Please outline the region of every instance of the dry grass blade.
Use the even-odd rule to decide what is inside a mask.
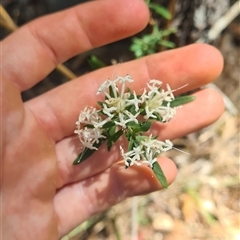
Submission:
[[[2,5],[0,5],[0,25],[4,27],[6,29],[10,31],[14,31],[18,28],[17,26],[9,15],[6,11]]]
[[[77,75],[76,75],[68,68],[63,64],[59,64],[56,68],[58,71],[70,80],[77,78]]]

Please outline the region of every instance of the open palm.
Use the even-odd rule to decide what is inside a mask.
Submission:
[[[96,92],[100,84],[106,79],[112,76],[113,67],[108,67],[80,77],[25,103],[22,102],[20,93],[36,84],[49,74],[58,64],[80,53],[131,35],[141,30],[147,23],[149,15],[148,10],[143,1],[139,0],[100,0],[81,5],[65,11],[41,18],[26,25],[2,41],[2,87],[1,91],[2,99],[1,105],[2,113],[2,171],[3,239],[56,239],[70,231],[74,227],[94,214],[104,210],[130,196],[143,194],[160,189],[160,185],[153,175],[151,169],[144,166],[134,167],[124,170],[114,163],[120,160],[119,152],[114,149],[109,152],[103,147],[86,161],[77,166],[73,166],[72,162],[80,152],[79,141],[73,133],[79,112],[86,106],[95,106],[97,101]],[[130,74],[135,80],[132,88],[137,91],[144,87],[149,79],[158,79],[170,85],[172,89],[188,84],[182,91],[187,91],[198,87],[212,81],[220,74],[222,67],[222,58],[218,51],[208,45],[193,45],[183,48],[164,52],[119,65],[118,72],[123,75]],[[208,89],[196,92],[197,99],[178,110],[177,116],[168,124],[158,126],[160,138],[174,139],[206,126],[216,120],[223,110],[223,103],[219,93]],[[170,184],[174,180],[176,173],[176,167],[170,159],[164,158],[159,158],[159,162]]]

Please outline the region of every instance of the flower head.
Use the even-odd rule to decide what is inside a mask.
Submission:
[[[98,148],[94,146],[97,143],[99,143],[99,141],[101,138],[105,138],[107,137],[102,134],[102,130],[99,128],[89,128],[85,127],[84,129],[75,130],[74,132],[78,134],[79,138],[79,139],[84,146],[89,149],[92,149],[97,150]]]
[[[141,102],[137,97],[136,93],[125,92],[126,90],[126,83],[129,82],[133,82],[133,78],[129,75],[124,76],[126,77],[122,77],[118,76],[115,80],[112,81],[108,80],[103,83],[98,90],[97,95],[101,92],[103,92],[106,98],[104,103],[103,104],[103,113],[109,117],[111,118],[116,117],[115,124],[123,128],[126,128],[126,124],[131,121],[138,122],[137,117],[139,113],[132,114],[130,110],[131,106],[135,107],[134,108],[134,111],[137,112],[139,108],[138,106]],[[121,85],[121,89],[119,91],[119,85]],[[107,90],[108,87],[108,92]]]
[[[81,142],[86,148],[93,149],[97,150],[97,149],[94,145],[94,144],[99,142],[99,139],[107,137],[103,135],[103,131],[102,126],[110,119],[105,119],[103,120],[99,114],[96,108],[90,107],[91,108],[86,107],[85,108],[80,114],[77,122],[76,123],[77,129],[73,132],[79,135],[79,139]]]
[[[98,89],[97,94],[103,93],[104,97],[104,102],[98,102],[100,108],[99,110],[93,107],[86,107],[80,112],[76,126],[75,132],[78,136],[85,149],[73,163],[77,164],[84,160],[96,150],[106,139],[108,150],[110,150],[113,144],[124,134],[129,142],[127,153],[120,145],[120,152],[124,160],[126,168],[135,165],[147,164],[155,173],[160,182],[163,186],[167,186],[167,181],[156,160],[160,154],[173,148],[173,143],[169,140],[161,141],[151,135],[147,137],[143,132],[147,133],[150,128],[153,121],[156,120],[164,123],[169,121],[176,115],[176,106],[179,106],[181,102],[185,103],[194,99],[183,99],[176,101],[173,91],[167,83],[166,90],[162,88],[162,82],[154,79],[150,80],[146,87],[140,95],[130,89],[126,89],[127,84],[133,82],[132,78],[129,74],[123,77],[119,76],[113,80],[105,80]]]
[[[150,167],[152,168],[154,163],[157,161],[157,157],[159,156],[161,152],[165,152],[171,149],[172,149],[173,145],[171,141],[169,140],[165,140],[165,142],[157,140],[155,136],[153,139],[152,135],[148,136],[139,136],[136,138],[135,145],[130,151],[126,152],[125,153],[122,147],[120,147],[121,154],[125,162],[125,166],[128,167],[133,165],[134,164],[141,165],[139,164],[143,163],[147,164]]]
[[[176,108],[172,108],[169,103],[174,100],[174,96],[172,91],[169,85],[167,85],[167,90],[161,89],[162,82],[157,80],[150,80],[149,84],[148,82],[148,87],[150,91],[145,91],[143,95],[141,97],[143,103],[144,101],[144,107],[145,113],[144,118],[147,119],[154,119],[161,118],[163,123],[164,122],[169,121],[173,118],[176,113]]]
[[[125,162],[125,166],[128,167],[134,165],[132,164],[141,165],[140,161],[142,160],[142,156],[144,153],[144,151],[143,151],[141,146],[135,147],[131,151],[125,152],[124,151],[121,145],[120,147],[120,151],[123,158]]]

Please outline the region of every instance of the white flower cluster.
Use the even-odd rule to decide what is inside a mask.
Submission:
[[[162,118],[162,122],[166,122],[171,120],[175,116],[176,112],[176,108],[171,108],[170,103],[174,98],[173,91],[167,83],[167,90],[161,89],[162,82],[154,79],[149,81],[148,86],[149,90],[148,92],[145,88],[142,95],[138,96],[134,90],[131,97],[130,92],[125,92],[125,82],[134,82],[130,75],[126,75],[127,76],[123,77],[118,76],[114,81],[109,80],[105,81],[99,88],[97,94],[104,93],[107,99],[103,105],[103,113],[112,119],[117,113],[119,117],[119,122],[115,121],[116,125],[118,125],[125,128],[127,123],[133,121],[138,123],[139,107],[141,104],[145,111],[145,115],[143,117],[146,119],[152,118],[156,119],[158,114]],[[134,106],[134,111],[137,114],[131,114],[133,113],[127,109],[130,105]],[[122,84],[120,94],[117,84]],[[109,87],[111,87],[113,93],[112,96],[109,93]],[[169,102],[165,107],[162,102]]]
[[[121,154],[124,160],[126,168],[127,167],[134,165],[132,164],[140,165],[143,163],[149,164],[147,165],[152,168],[154,163],[157,161],[157,157],[159,156],[161,152],[165,152],[173,148],[173,143],[169,140],[165,140],[165,142],[154,139],[151,135],[149,136],[142,136],[140,141],[138,141],[134,144],[138,144],[138,145],[134,147],[131,151],[125,152],[121,146],[120,147]]]
[[[150,80],[148,84],[149,91],[148,92],[145,90],[141,97],[143,103],[144,101],[145,105],[145,109],[146,115],[143,117],[146,119],[153,118],[157,118],[156,114],[160,115],[162,118],[162,122],[166,122],[169,121],[175,116],[176,112],[176,108],[171,108],[170,106],[170,102],[175,99],[174,98],[173,92],[168,84],[166,85],[167,87],[167,92],[163,89],[159,90],[161,88],[162,82],[158,80]],[[163,106],[163,101],[168,102],[167,106]]]
[[[105,81],[100,87],[98,90],[97,94],[103,93],[106,97],[107,98],[103,104],[103,113],[107,115],[108,117],[112,118],[118,115],[118,120],[114,121],[116,125],[125,128],[127,123],[132,121],[136,123],[138,123],[137,116],[138,118],[139,112],[135,113],[137,114],[132,114],[132,112],[128,110],[128,107],[132,105],[135,107],[135,111],[138,111],[139,107],[138,107],[140,103],[143,103],[137,97],[136,93],[134,91],[133,94],[134,98],[130,99],[131,94],[129,92],[125,92],[126,83],[129,82],[133,82],[133,80],[130,75],[126,75],[125,77],[121,77],[119,76],[114,80],[113,81],[109,80]],[[116,84],[121,84],[121,89],[119,93],[118,85]],[[112,95],[109,94],[109,87],[110,87],[112,91]]]
[[[102,134],[103,133],[102,126],[109,120],[108,118],[104,120],[101,117],[96,109],[97,108],[89,107],[91,108],[85,107],[85,109],[80,113],[78,121],[77,120],[76,125],[77,129],[73,132],[79,135],[79,139],[81,142],[86,148],[93,149],[97,150],[97,148],[93,146],[95,145],[93,144],[98,143],[100,138],[105,138],[107,137]],[[82,126],[86,126],[83,129]],[[88,126],[93,126],[91,127],[86,127]]]
[[[171,107],[170,104],[174,99],[173,91],[171,89],[168,84],[166,90],[161,88],[163,82],[156,80],[150,80],[148,84],[147,83],[148,88],[143,90],[142,95],[137,95],[136,92],[129,90],[131,89],[126,90],[126,84],[134,81],[129,74],[124,77],[118,77],[114,80],[106,80],[98,89],[97,94],[103,93],[105,96],[105,100],[99,103],[101,109],[98,110],[92,107],[87,107],[80,113],[79,118],[76,124],[77,129],[74,131],[78,135],[81,142],[86,148],[93,150],[98,150],[96,145],[104,139],[108,140],[112,138],[110,145],[117,140],[114,134],[120,130],[128,139],[130,128],[135,142],[128,152],[125,153],[122,147],[120,149],[122,156],[124,159],[126,167],[136,164],[147,163],[151,168],[156,161],[159,154],[173,148],[173,143],[169,140],[162,142],[151,136],[142,136],[142,132],[147,130],[141,130],[143,123],[155,121],[167,122],[171,120],[176,113],[176,107]]]

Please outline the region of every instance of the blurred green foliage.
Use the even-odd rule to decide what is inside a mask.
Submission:
[[[135,37],[132,39],[132,43],[130,47],[130,49],[134,54],[136,58],[137,58],[157,52],[160,46],[163,46],[167,48],[174,48],[175,44],[174,43],[170,41],[165,39],[165,37],[171,34],[176,32],[176,29],[171,28],[169,29],[161,30],[158,25],[156,21],[155,20],[152,26],[152,32],[149,34],[144,34],[143,36],[139,37]],[[149,9],[153,12],[154,12],[161,17],[165,18],[165,19],[169,20],[172,18],[171,14],[166,8],[155,3],[151,3],[151,0],[145,0],[148,5]]]
[[[95,55],[91,55],[89,59],[88,58],[88,63],[93,71],[94,70],[107,66],[106,65],[101,59],[100,59]]]

